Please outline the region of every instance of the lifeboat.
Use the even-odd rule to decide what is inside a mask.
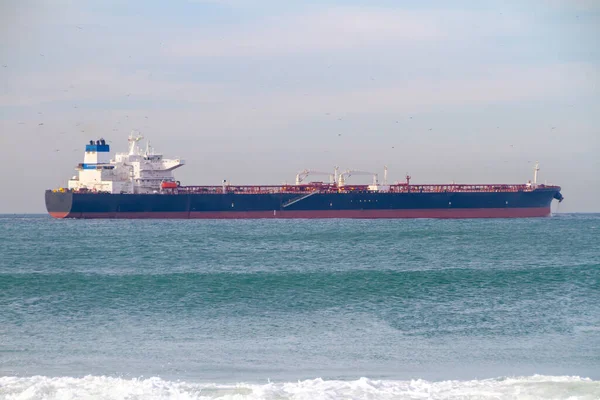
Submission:
[[[164,181],[162,182],[161,183],[161,189],[175,189],[178,187],[177,182],[169,181]]]

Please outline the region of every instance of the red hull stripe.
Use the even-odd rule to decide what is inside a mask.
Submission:
[[[374,219],[386,218],[390,219],[401,218],[512,218],[535,217],[546,217],[551,215],[550,207],[537,207],[535,208],[493,208],[471,209],[434,209],[382,210],[321,210],[299,211],[230,211],[214,212],[210,211],[204,212],[130,212],[96,213],[77,213],[49,212],[54,218],[104,218],[127,219],[246,219],[287,218],[309,219],[318,218],[351,218]]]
[[[50,215],[55,218],[60,219],[69,217],[73,217],[68,213],[70,212],[49,212]]]

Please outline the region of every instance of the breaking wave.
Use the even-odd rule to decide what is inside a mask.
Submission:
[[[435,382],[423,380],[376,380],[365,378],[349,381],[315,379],[293,382],[257,384],[238,383],[232,384],[188,383],[180,381],[169,381],[154,377],[146,379],[128,379],[100,376],[87,376],[82,378],[33,376],[34,377],[0,377],[0,399],[151,399],[279,399],[315,399],[470,399],[600,399],[600,381],[574,376],[549,376],[535,375],[528,377],[516,377],[463,381],[452,380]]]

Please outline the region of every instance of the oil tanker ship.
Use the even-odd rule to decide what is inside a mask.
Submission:
[[[85,147],[84,161],[76,167],[78,174],[68,181],[67,187],[45,191],[46,210],[55,218],[246,218],[479,218],[546,217],[551,215],[551,204],[554,199],[562,202],[561,187],[537,183],[538,165],[534,169],[534,179],[524,184],[412,184],[408,175],[405,182],[388,184],[385,169],[383,183],[379,182],[377,174],[363,171],[347,170],[341,172],[337,167],[332,174],[306,169],[297,175],[295,184],[269,185],[233,185],[226,181],[217,186],[183,186],[174,178],[173,171],[186,163],[180,159],[167,159],[153,150],[148,141],[144,150],[140,145],[141,135],[132,133],[129,138],[128,153],[119,153],[110,159],[110,147],[104,139],[90,141]],[[373,183],[368,185],[355,185],[345,181],[353,175],[372,175]],[[309,175],[329,175],[329,182],[305,182]]]

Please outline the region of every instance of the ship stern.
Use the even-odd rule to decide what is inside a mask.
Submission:
[[[45,193],[45,202],[47,211],[52,217],[61,219],[63,218],[67,218],[71,212],[73,203],[73,192],[64,191],[48,190]]]

